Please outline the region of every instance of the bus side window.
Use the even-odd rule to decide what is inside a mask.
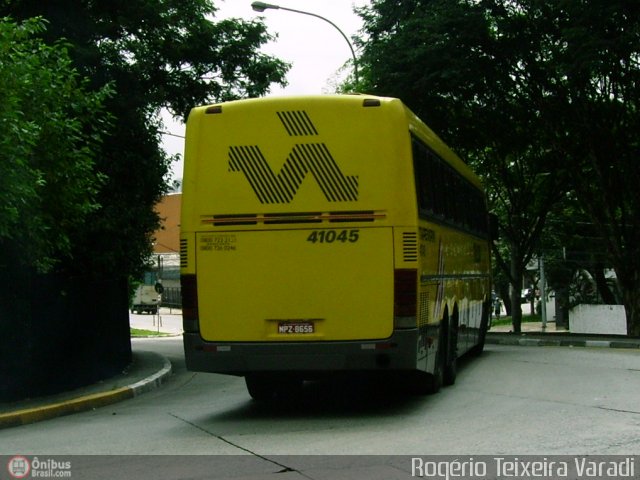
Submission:
[[[412,148],[417,202],[421,216],[428,216],[456,227],[484,236],[488,234],[486,205],[483,193],[460,175],[448,164],[429,148],[416,138],[412,136]]]
[[[418,204],[420,214],[421,213],[429,209],[428,194],[429,196],[427,164],[424,157],[424,153],[419,143],[414,138],[412,144],[413,148],[414,170],[416,189],[416,193]]]

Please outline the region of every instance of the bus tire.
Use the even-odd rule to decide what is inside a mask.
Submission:
[[[412,395],[429,395],[437,393],[440,389],[442,384],[442,377],[440,373],[433,374],[418,370],[415,371],[407,372],[407,382],[408,392]]]
[[[268,401],[277,396],[281,398],[287,398],[295,396],[301,390],[303,382],[301,378],[291,376],[274,374],[249,374],[245,376],[245,382],[249,393],[252,398],[257,401]]]
[[[443,384],[444,378],[443,379],[444,367],[444,351],[438,346],[438,350],[433,374],[428,374],[427,378],[425,394],[433,394],[438,393]]]
[[[275,396],[276,390],[273,380],[269,375],[249,374],[245,376],[245,382],[249,394],[255,401],[267,401],[271,399]]]
[[[425,393],[430,395],[438,393],[443,385],[443,381],[442,368],[440,368],[439,371],[433,374],[427,374],[426,384],[426,388]]]
[[[440,347],[443,345],[441,342],[436,353],[436,359],[433,373],[430,373],[418,370],[409,372],[408,386],[411,393],[417,395],[429,395],[438,393],[444,381],[443,375],[444,371],[444,349]],[[440,337],[443,335],[441,330]]]
[[[486,333],[489,328],[490,320],[491,305],[489,299],[483,303],[483,307],[481,320],[481,324],[478,338],[478,342],[471,350],[473,355],[477,356],[481,355],[484,349],[486,338]]]
[[[458,353],[457,349],[458,331],[457,308],[450,322],[447,318],[443,324],[447,326],[443,332],[442,345],[446,347],[443,356],[443,383],[446,387],[455,384],[457,373],[457,361]]]

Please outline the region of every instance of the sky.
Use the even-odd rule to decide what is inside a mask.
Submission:
[[[272,87],[270,95],[316,94],[330,93],[337,74],[340,81],[345,76],[344,72],[340,75],[339,71],[344,64],[352,58],[351,52],[347,43],[338,30],[323,20],[310,16],[283,10],[269,9],[262,13],[255,12],[251,7],[252,0],[214,0],[218,11],[215,18],[219,19],[235,17],[249,20],[262,16],[269,32],[279,36],[275,41],[263,46],[262,51],[292,64],[287,76],[288,85],[284,88],[277,86]],[[332,22],[350,39],[362,26],[361,19],[353,12],[353,8],[368,4],[370,0],[273,0],[268,3],[316,14],[326,18]],[[184,149],[184,140],[178,136],[184,136],[184,124],[173,121],[169,115],[162,115],[167,131],[177,136],[163,135],[163,147],[170,154],[182,154]],[[182,179],[182,160],[172,165],[172,179]]]

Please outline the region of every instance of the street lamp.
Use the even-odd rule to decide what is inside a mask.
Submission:
[[[272,9],[276,10],[278,9],[292,12],[306,15],[318,18],[330,24],[340,33],[347,43],[351,52],[353,60],[354,68],[355,85],[357,86],[359,81],[357,59],[352,45],[350,41],[343,31],[338,26],[328,19],[317,14],[313,13],[289,8],[267,3],[260,1],[254,1],[251,5],[254,11],[259,12],[263,12],[268,9]]]

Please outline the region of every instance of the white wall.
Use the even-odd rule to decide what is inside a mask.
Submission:
[[[626,314],[623,305],[592,305],[580,304],[569,311],[569,327],[571,333],[605,334],[627,335],[626,318]]]

